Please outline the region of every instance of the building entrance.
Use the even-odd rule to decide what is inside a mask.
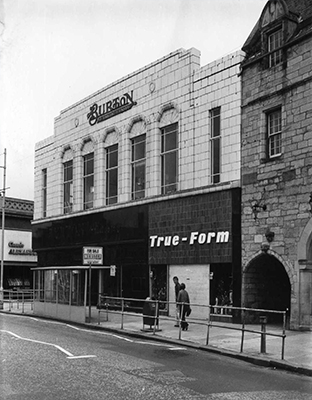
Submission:
[[[263,254],[250,262],[246,269],[243,277],[244,297],[244,306],[252,308],[275,310],[282,311],[289,310],[287,314],[289,315],[290,311],[291,283],[282,263],[274,256],[267,254]],[[281,316],[277,316],[271,315],[268,322],[281,322]]]

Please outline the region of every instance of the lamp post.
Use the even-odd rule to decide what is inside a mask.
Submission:
[[[1,253],[1,263],[0,282],[0,309],[3,309],[3,302],[4,296],[3,291],[3,287],[4,265],[4,242],[5,220],[5,201],[6,179],[6,149],[4,149],[4,162],[3,166],[0,167],[3,168],[3,189],[1,190],[2,194],[1,193],[2,201],[2,222]]]

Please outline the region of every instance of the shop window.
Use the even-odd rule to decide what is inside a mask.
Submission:
[[[84,165],[83,183],[84,187],[84,202],[83,200],[84,210],[85,210],[93,208],[94,194],[94,153],[89,153],[91,154],[88,154],[83,157]]]
[[[268,60],[268,64],[269,68],[273,67],[281,63],[282,61],[282,48],[281,50],[282,43],[282,39],[283,35],[281,29],[279,29],[272,33],[267,36],[268,43],[267,44],[269,55]]]
[[[282,152],[282,139],[281,134],[282,136],[281,127],[281,109],[277,109],[268,113],[267,114],[267,128],[268,158],[271,159],[275,157],[280,156]]]
[[[146,135],[142,135],[131,140],[132,154],[131,162],[132,166],[132,199],[136,199],[145,197],[145,181],[146,159]]]
[[[165,194],[173,192],[177,190],[178,170],[178,123],[175,123],[161,129],[161,182],[162,194]]]
[[[211,138],[210,142],[211,152],[211,183],[220,183],[221,161],[221,108],[219,107],[211,110],[210,113],[210,120]]]
[[[70,270],[58,270],[58,303],[63,304],[69,304],[70,290]]]
[[[113,204],[117,203],[118,197],[118,144],[111,146],[106,149],[106,204]]]
[[[45,217],[47,216],[47,169],[43,169],[42,172],[42,207],[43,213],[42,211],[42,216]]]
[[[68,214],[68,213],[72,212],[73,208],[73,161],[71,160],[69,161],[64,163],[63,166],[63,204],[64,214]]]

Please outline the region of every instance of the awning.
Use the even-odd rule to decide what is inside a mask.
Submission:
[[[80,266],[82,265],[78,266],[52,266],[40,267],[32,268],[30,269],[34,271],[45,270],[78,270],[76,269],[83,270],[89,270],[90,268],[90,266],[88,265]],[[112,267],[110,266],[91,265],[91,268],[93,270],[109,269]]]

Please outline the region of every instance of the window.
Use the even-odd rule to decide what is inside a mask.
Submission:
[[[83,157],[84,165],[83,183],[84,187],[84,202],[83,200],[84,210],[85,210],[93,208],[94,192],[94,153],[89,153],[91,154],[88,154]]]
[[[170,193],[177,190],[177,177],[178,149],[178,123],[175,123],[162,129],[161,130],[161,180],[162,194]]]
[[[268,157],[271,158],[281,155],[281,109],[277,109],[267,114],[267,124],[268,146]]]
[[[269,57],[269,67],[273,67],[281,63],[282,61],[282,49],[280,48],[282,45],[282,30],[278,30],[267,36],[269,37],[268,38],[268,51],[270,52]]]
[[[144,198],[145,194],[145,177],[146,155],[146,138],[145,134],[135,138],[131,140],[132,152],[132,156],[131,160],[132,164],[132,199]]]
[[[63,200],[64,214],[66,214],[72,212],[73,206],[73,161],[71,160],[69,161],[64,163],[63,166]]]
[[[43,217],[46,217],[47,215],[47,169],[43,169],[42,172],[42,201]]]
[[[211,183],[220,183],[221,161],[221,111],[220,107],[210,110],[210,117],[211,139]]]
[[[117,203],[118,197],[118,144],[111,146],[106,149],[106,204],[113,204]]]

